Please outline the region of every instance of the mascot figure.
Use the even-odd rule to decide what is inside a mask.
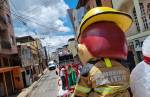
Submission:
[[[129,86],[129,76],[130,78],[129,70],[124,67],[119,61],[127,58],[127,44],[125,34],[132,24],[132,20],[130,16],[127,14],[108,7],[96,7],[87,12],[83,18],[80,25],[79,32],[77,36],[78,46],[78,54],[81,61],[83,65],[84,65],[82,70],[81,73],[80,79],[79,79],[74,92],[73,97],[130,97],[128,90]]]

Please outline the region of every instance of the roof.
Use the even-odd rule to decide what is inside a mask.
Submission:
[[[22,37],[16,37],[16,41],[19,42],[23,43],[28,42],[36,41],[35,40],[33,37],[29,36],[24,36]]]
[[[79,0],[76,8],[78,9],[79,8],[86,5],[86,4],[88,0]]]

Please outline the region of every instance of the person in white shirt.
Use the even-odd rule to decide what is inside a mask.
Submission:
[[[63,66],[60,71],[60,75],[62,82],[62,89],[65,90],[66,90],[66,86],[65,75],[65,68]]]
[[[130,85],[132,93],[133,93],[134,97],[150,97],[150,36],[149,36],[144,40],[142,48],[143,58],[144,60],[138,64],[137,65],[133,70],[131,73],[130,78],[131,82],[130,80],[131,84]]]

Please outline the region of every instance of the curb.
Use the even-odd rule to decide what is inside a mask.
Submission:
[[[38,85],[38,84],[43,77],[41,76],[45,75],[48,70],[47,67],[43,72],[43,73],[38,80],[33,83],[27,88],[23,89],[22,92],[16,97],[30,97],[30,96],[32,92]]]

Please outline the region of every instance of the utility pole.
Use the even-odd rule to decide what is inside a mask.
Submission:
[[[48,57],[47,53],[46,46],[44,46],[44,50],[46,59],[45,58],[46,64],[47,67],[48,65]]]

